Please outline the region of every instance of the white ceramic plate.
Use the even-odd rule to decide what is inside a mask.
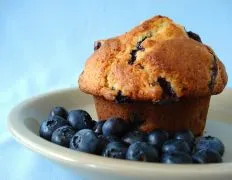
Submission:
[[[51,143],[43,139],[38,136],[40,122],[47,117],[50,109],[55,105],[63,106],[69,110],[79,108],[87,110],[95,119],[96,116],[92,98],[76,89],[67,89],[49,93],[24,101],[13,109],[9,115],[8,122],[9,130],[18,142],[23,144],[33,151],[37,152],[58,163],[66,167],[71,168],[81,176],[91,179],[141,179],[186,180],[232,180],[232,124],[232,102],[230,99],[232,96],[232,90],[226,89],[223,93],[212,97],[206,129],[207,133],[220,138],[224,143],[226,147],[226,151],[224,157],[224,163],[217,164],[197,165],[168,165],[156,163],[151,163],[135,162],[123,160],[117,160],[75,151]]]

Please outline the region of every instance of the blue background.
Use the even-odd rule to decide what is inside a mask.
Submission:
[[[20,146],[13,141],[6,132],[5,126],[8,112],[14,105],[29,97],[55,89],[77,86],[77,78],[83,67],[85,60],[93,51],[93,43],[95,40],[107,38],[118,35],[128,30],[142,21],[155,15],[159,14],[168,16],[178,23],[185,25],[186,29],[199,33],[204,43],[208,44],[214,49],[218,56],[224,63],[227,69],[228,75],[232,77],[232,63],[231,59],[232,45],[232,1],[227,0],[215,1],[184,1],[138,0],[116,1],[110,0],[106,1],[96,0],[83,1],[71,0],[41,0],[35,1],[31,0],[0,0],[0,65],[1,69],[0,98],[0,111],[1,115],[0,126],[0,161],[4,163],[9,156],[8,165],[0,164],[0,170],[6,173],[0,175],[0,179],[15,179],[15,173],[19,174],[17,179],[76,179],[75,175],[57,166]],[[23,161],[26,162],[25,168],[18,171],[18,168]],[[232,87],[232,82],[230,79],[228,85]],[[20,154],[21,158],[16,156]]]

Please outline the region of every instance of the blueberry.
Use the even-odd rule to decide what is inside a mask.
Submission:
[[[192,147],[194,142],[194,137],[193,133],[189,130],[182,130],[182,131],[175,133],[174,137],[175,139],[184,140],[191,146],[189,147]]]
[[[50,111],[49,118],[50,118],[56,115],[61,117],[65,119],[67,119],[68,113],[66,109],[62,107],[55,107]]]
[[[158,157],[158,152],[155,147],[152,146],[144,142],[136,142],[132,144],[131,144],[128,149],[126,155],[126,159],[131,160],[137,161],[152,162],[157,162],[159,158]]]
[[[203,149],[201,150],[200,150],[193,154],[192,158],[194,163],[202,164],[207,163],[218,163],[222,162],[222,159],[219,153],[216,151],[209,149]]]
[[[130,145],[131,144],[132,144],[138,141],[142,142],[144,141],[145,143],[146,139],[146,136],[144,132],[138,131],[132,131],[130,132],[129,132],[122,137],[122,141]]]
[[[108,119],[104,124],[102,128],[103,135],[106,136],[122,136],[127,130],[127,124],[123,119],[115,117]]]
[[[107,145],[103,151],[102,154],[102,156],[107,157],[121,159],[125,159],[126,154],[127,150],[127,146],[124,144],[120,142],[114,141],[112,142],[111,142],[108,144]]]
[[[98,50],[101,46],[101,42],[99,41],[95,41],[94,44],[94,51]]]
[[[108,140],[107,137],[106,137],[101,134],[99,135],[98,136],[99,142],[97,150],[97,154],[101,154],[104,149],[109,142],[112,142]]]
[[[92,130],[95,126],[97,122],[98,121],[92,120],[91,121],[89,125],[89,126]]]
[[[116,141],[120,142],[121,141],[119,137],[113,136],[105,136],[105,137],[109,142]]]
[[[93,131],[98,134],[102,134],[102,128],[105,122],[106,121],[97,121],[93,127]]]
[[[199,42],[202,42],[200,36],[197,34],[191,31],[188,31],[187,33],[190,38],[195,40]]]
[[[72,127],[76,130],[87,129],[91,129],[93,124],[92,118],[91,117],[86,111],[82,110],[73,110],[71,111],[70,111],[68,116],[68,120]]]
[[[161,158],[161,162],[167,164],[187,164],[192,163],[192,157],[188,154],[184,152],[183,152],[175,151],[177,152],[168,153],[164,153]]]
[[[162,148],[162,152],[165,153],[170,153],[178,151],[188,153],[192,152],[191,151],[191,150],[188,144],[188,143],[183,140],[173,139],[167,141],[163,144]]]
[[[201,137],[197,140],[195,148],[195,151],[198,151],[204,149],[210,149],[216,151],[222,156],[224,153],[225,148],[223,143],[222,142],[222,141],[215,137],[209,136],[205,136],[207,137]]]
[[[160,149],[164,143],[165,142],[168,140],[169,136],[168,132],[161,130],[155,130],[153,131],[148,134],[147,141],[148,143]]]
[[[53,132],[51,140],[52,142],[65,147],[69,147],[70,141],[73,136],[74,136],[75,132],[71,126],[66,126],[68,125],[64,126],[63,126],[57,129]]]
[[[52,133],[57,129],[63,126],[68,125],[69,125],[68,121],[59,116],[55,116],[57,115],[54,116],[47,120],[44,120],[41,125],[40,128],[39,132],[40,136],[50,141],[52,136]]]
[[[77,151],[80,151],[88,153],[96,154],[100,143],[98,138],[94,132],[92,130],[88,129],[83,129],[79,131],[72,137],[72,138],[70,142],[70,148]]]
[[[100,142],[99,141],[98,154],[100,153],[101,154],[103,150],[106,146],[108,143],[113,142],[121,142],[120,138],[113,136],[105,136],[101,134],[97,136],[99,137],[98,138]]]
[[[110,142],[107,137],[101,134],[97,135],[97,136],[99,139],[100,140],[106,141],[107,143]]]

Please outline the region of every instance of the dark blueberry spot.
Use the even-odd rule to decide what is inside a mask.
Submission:
[[[144,51],[145,49],[141,46],[142,42],[146,40],[148,38],[152,36],[150,35],[151,36],[146,36],[143,38],[141,39],[143,40],[138,41],[136,45],[136,49],[134,49],[130,52],[131,58],[128,62],[129,65],[133,65],[133,64],[135,61],[137,56],[137,52],[140,51]]]
[[[144,132],[138,131],[133,131],[129,132],[122,137],[122,141],[130,145],[131,144],[132,144],[138,141],[141,142],[145,142],[146,140],[146,134]]]
[[[68,120],[72,127],[76,130],[87,129],[91,129],[93,125],[93,122],[91,117],[86,111],[82,110],[73,110],[71,111],[70,111],[68,116]]]
[[[176,98],[176,94],[172,88],[170,82],[169,82],[164,78],[159,77],[157,81],[158,81],[159,84],[163,91],[163,95],[164,97],[162,98]]]
[[[115,136],[119,137],[124,135],[128,130],[128,126],[127,122],[120,118],[114,117],[109,119],[107,119],[102,128],[103,135],[106,136]]]
[[[184,140],[188,143],[191,148],[193,147],[194,140],[195,138],[193,134],[190,130],[185,130],[175,133],[174,137],[175,139]]]
[[[218,163],[222,162],[222,160],[221,156],[218,152],[211,149],[203,149],[198,151],[194,154],[193,154],[192,158],[194,163],[200,164],[211,163]]]
[[[115,98],[115,102],[118,104],[130,103],[131,101],[129,97],[125,96],[123,96],[121,91],[119,90]]]
[[[148,143],[159,149],[163,146],[163,145],[169,138],[169,133],[167,131],[161,130],[155,130],[151,132],[148,135],[147,139]]]
[[[126,154],[127,150],[127,146],[125,144],[118,142],[117,142],[113,141],[115,142],[110,142],[105,148],[102,153],[102,156],[107,157],[121,159],[125,159]]]
[[[144,51],[145,49],[141,46],[142,42],[146,39],[146,37],[144,38],[140,41],[138,42],[136,46],[138,52],[139,51]]]
[[[198,139],[197,139],[195,147],[195,151],[198,151],[204,149],[208,149],[213,150],[217,152],[221,155],[223,155],[225,150],[224,143],[223,145],[222,141],[215,137],[209,136],[205,136],[207,137],[201,137]]]
[[[75,133],[74,129],[70,126],[63,126],[59,128],[54,131],[52,135],[51,141],[56,144],[66,147],[69,147],[70,141],[72,137],[73,137]]]
[[[41,137],[42,137],[50,141],[52,136],[52,133],[57,129],[63,126],[68,125],[69,125],[68,121],[59,116],[55,116],[57,115],[50,117],[50,119],[43,121],[40,127],[39,133]]]
[[[136,59],[136,55],[138,50],[136,49],[134,50],[133,50],[130,52],[131,58],[128,62],[129,65],[132,65]]]
[[[175,151],[177,152],[168,153],[164,153],[161,158],[161,162],[167,164],[188,164],[192,163],[192,157],[188,154],[184,152],[183,152]]]
[[[199,42],[202,42],[200,36],[197,34],[191,31],[188,31],[187,33],[190,38],[195,40]]]
[[[159,160],[158,152],[155,147],[154,147],[150,145],[145,142],[138,142],[138,141],[130,145],[127,151],[126,155],[126,159],[131,160],[137,161],[152,162],[158,162]]]
[[[73,136],[73,137],[70,142],[70,148],[74,150],[79,151],[95,154],[97,153],[99,146],[100,141],[99,140],[95,133],[92,130],[88,129],[83,129],[79,131]]]
[[[65,119],[67,119],[68,113],[66,109],[62,107],[55,107],[50,111],[49,115],[49,119],[56,115],[61,117]]]
[[[165,153],[170,153],[178,151],[182,152],[189,153],[191,152],[191,148],[190,148],[188,143],[186,141],[177,139],[172,139],[167,141],[163,144],[162,148],[162,152]]]
[[[98,50],[101,46],[101,42],[99,41],[95,41],[94,44],[94,51]]]

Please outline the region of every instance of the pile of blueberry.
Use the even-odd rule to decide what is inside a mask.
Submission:
[[[125,121],[120,118],[113,117],[104,121],[95,122],[85,110],[73,110],[68,112],[62,107],[54,107],[51,111],[47,120],[43,121],[40,127],[40,136],[52,142],[62,146],[70,148],[74,150],[113,158],[133,160],[135,161],[156,162],[167,163],[165,164],[196,163],[200,164],[207,163],[217,163],[222,162],[222,157],[225,149],[223,143],[218,138],[209,136],[203,137],[195,137],[191,131],[185,130],[174,133],[170,133],[164,130],[155,130],[149,133],[138,131],[138,123]]]

